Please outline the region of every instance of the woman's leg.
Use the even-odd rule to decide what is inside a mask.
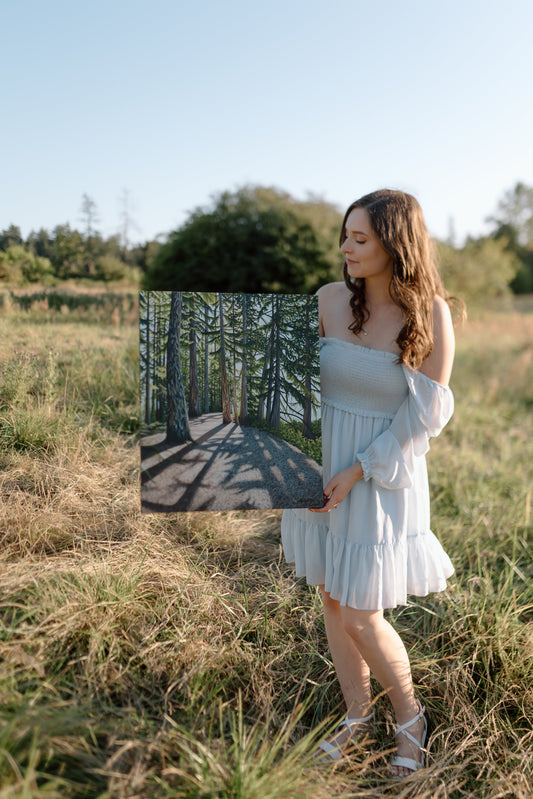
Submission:
[[[372,699],[370,681],[370,669],[361,654],[352,636],[346,631],[339,602],[332,599],[329,594],[325,592],[321,585],[321,591],[323,600],[325,627],[330,651],[347,709],[350,718],[358,718],[367,716],[370,712]]]
[[[323,600],[325,627],[330,651],[344,699],[349,718],[362,718],[370,715],[372,702],[370,679],[370,669],[358,649],[354,640],[346,631],[339,602],[331,599],[330,595],[320,586]],[[334,745],[342,745],[356,729],[349,730],[345,727],[328,740]]]
[[[372,673],[389,696],[394,709],[397,723],[402,724],[413,718],[420,710],[414,695],[414,691],[409,660],[405,647],[400,637],[384,617],[383,611],[367,611],[338,606],[345,630],[368,665]],[[397,740],[398,754],[420,761],[420,753],[405,735],[399,735]],[[420,740],[425,722],[421,719],[408,730],[416,739]],[[400,777],[409,773],[408,769],[396,767],[395,771]]]

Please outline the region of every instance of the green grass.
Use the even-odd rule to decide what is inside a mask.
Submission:
[[[429,457],[433,526],[457,568],[447,592],[414,601],[389,615],[410,650],[414,678],[433,725],[427,768],[399,785],[387,778],[394,719],[386,696],[378,697],[376,741],[355,746],[351,757],[337,768],[318,767],[309,758],[318,737],[342,715],[341,696],[329,656],[317,592],[296,579],[281,555],[278,511],[149,515],[140,514],[137,391],[137,329],[133,321],[76,319],[75,313],[9,310],[1,317],[0,380],[0,797],[76,797],[270,799],[309,797],[528,798],[532,795],[533,731],[533,570],[531,554],[531,479],[533,316],[507,313],[472,321],[459,333],[453,384],[457,410],[447,430],[433,442]]]

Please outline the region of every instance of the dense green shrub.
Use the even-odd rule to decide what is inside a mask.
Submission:
[[[47,285],[53,284],[55,280],[52,265],[48,258],[38,256],[21,245],[11,245],[4,251],[0,251],[0,279],[13,285],[24,285],[37,282]]]
[[[196,209],[181,228],[173,232],[155,255],[145,277],[144,286],[149,289],[239,292],[265,292],[306,293],[315,291],[323,283],[338,279],[341,273],[341,262],[337,241],[341,219],[340,212],[328,203],[314,200],[301,204],[284,192],[270,188],[245,186],[233,192],[223,192],[215,197],[211,206]]]

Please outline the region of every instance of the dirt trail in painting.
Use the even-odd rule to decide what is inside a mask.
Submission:
[[[189,421],[193,443],[178,445],[166,445],[164,432],[141,439],[141,455],[142,509],[146,512],[159,512],[205,510],[253,509],[318,506],[322,496],[322,480],[320,467],[310,458],[291,445],[265,432],[254,428],[222,423],[222,413],[212,413]]]

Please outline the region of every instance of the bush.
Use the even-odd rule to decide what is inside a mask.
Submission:
[[[52,264],[48,258],[38,256],[21,245],[11,245],[4,251],[0,253],[0,279],[14,285],[22,285],[34,282],[50,285],[55,282]]]
[[[505,241],[488,238],[470,240],[461,250],[441,242],[437,242],[438,257],[445,286],[450,293],[459,296],[469,304],[477,304],[492,300],[511,296],[510,283],[517,273],[520,266],[518,260],[505,247]]]
[[[141,270],[137,267],[133,267],[114,255],[107,254],[101,256],[96,260],[95,273],[95,279],[110,282],[126,282],[134,284],[139,284],[141,279]]]
[[[127,264],[115,256],[107,254],[101,256],[96,260],[95,275],[96,279],[108,281],[115,280],[123,280],[129,270]]]
[[[245,186],[232,193],[224,192],[215,197],[212,207],[196,209],[182,227],[171,234],[167,243],[161,246],[149,267],[145,280],[145,288],[159,290],[190,290],[199,291],[312,293],[322,284],[339,278],[341,266],[336,239],[339,230],[335,223],[338,212],[326,202],[298,203],[288,195],[275,189]],[[317,224],[316,219],[321,217],[327,221],[326,228]]]

